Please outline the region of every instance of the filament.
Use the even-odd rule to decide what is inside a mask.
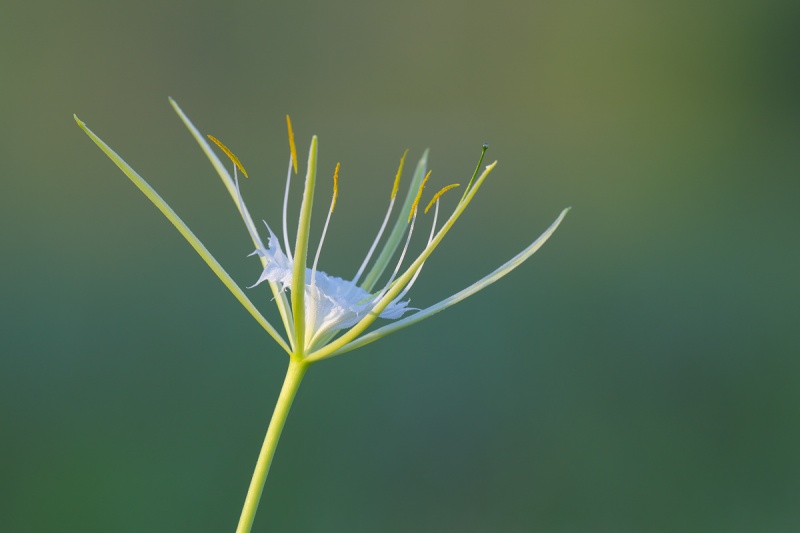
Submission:
[[[409,282],[400,294],[392,301],[395,302],[401,300],[410,290],[420,273],[425,263],[424,261],[419,267]],[[439,202],[437,197],[435,204],[434,215],[431,230],[426,246],[430,245],[435,235],[439,209]],[[449,188],[454,188],[453,186],[449,186]]]
[[[375,299],[375,301],[379,300],[389,289],[393,283],[399,271],[409,246],[416,219],[416,210],[413,210],[412,216],[406,241],[396,266],[391,276],[384,287]]]
[[[206,136],[213,142],[229,157],[236,167],[238,167],[246,178],[248,177],[247,173],[240,161],[223,143],[210,134]]]
[[[409,224],[416,213],[419,201],[420,201],[426,183],[430,176],[432,171],[429,170],[423,180],[420,186],[415,199],[413,203],[409,215],[408,220]]]
[[[392,192],[389,205],[383,221],[377,234],[367,254],[352,281],[352,285],[355,287],[374,253],[387,225],[394,206],[401,176],[405,160],[408,150],[406,150],[401,158],[399,166],[393,186]]]
[[[338,176],[340,165],[340,163],[337,163],[334,174],[333,181],[334,182],[333,189],[333,195],[330,208],[326,220],[318,246],[312,268],[311,286],[315,286],[315,278],[317,270],[317,266],[323,244],[335,205],[338,194]]]
[[[293,156],[290,156],[289,166],[288,167],[284,199],[283,208],[283,232],[284,244],[287,256],[290,261],[292,260],[292,253],[289,241],[288,233],[287,214],[290,185],[292,174]]]

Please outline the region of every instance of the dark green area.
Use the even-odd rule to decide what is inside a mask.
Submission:
[[[74,124],[74,112],[159,190],[241,285],[252,285],[259,271],[241,222],[212,169],[166,101],[172,95],[203,132],[217,136],[239,156],[251,176],[243,190],[254,217],[278,226],[288,152],[283,114],[291,113],[301,154],[314,133],[320,137],[320,178],[312,248],[320,232],[333,168],[341,160],[339,199],[320,264],[327,273],[354,273],[383,215],[399,157],[409,147],[409,169],[427,146],[433,171],[428,194],[453,181],[468,182],[483,141],[500,164],[447,240],[428,263],[411,296],[413,306],[426,307],[486,274],[532,241],[569,204],[574,208],[554,237],[529,262],[494,286],[429,321],[310,370],[290,416],[253,531],[310,532],[502,531],[591,532],[800,532],[800,280],[800,76],[797,2],[282,2],[10,2],[0,4],[0,277],[0,532],[233,531],[287,359],[166,221]],[[249,294],[278,323],[266,287]]]

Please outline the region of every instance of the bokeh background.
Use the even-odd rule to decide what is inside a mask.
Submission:
[[[310,370],[294,406],[266,487],[254,531],[800,532],[799,192],[800,142],[800,5],[796,2],[453,2],[192,2],[177,0],[38,2],[3,1],[0,5],[0,255],[0,531],[17,532],[233,531],[287,362],[281,352],[159,213],[75,125],[74,112],[116,149],[166,198],[242,285],[251,285],[259,271],[241,221],[209,164],[166,102],[173,95],[201,130],[225,140],[251,172],[244,191],[254,215],[278,225],[287,150],[283,114],[292,114],[302,154],[312,133],[320,135],[320,205],[328,204],[326,177],[341,160],[340,197],[321,262],[323,270],[341,275],[355,270],[382,216],[398,158],[407,147],[414,162],[430,146],[433,188],[469,178],[483,141],[500,164],[411,292],[414,306],[428,306],[486,274],[533,240],[566,205],[574,208],[558,232],[532,260],[489,289],[420,325]],[[269,317],[276,317],[265,288],[249,292]]]

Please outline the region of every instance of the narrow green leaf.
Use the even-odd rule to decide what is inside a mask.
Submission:
[[[193,233],[172,209],[144,179],[126,163],[123,159],[98,137],[75,115],[76,122],[85,132],[168,219],[208,265],[223,283],[256,320],[276,341],[286,351],[291,354],[290,348],[273,326],[269,323],[247,297],[241,289]]]

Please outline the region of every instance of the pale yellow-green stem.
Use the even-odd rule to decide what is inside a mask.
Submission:
[[[252,479],[249,487],[236,533],[250,533],[267,476],[281,433],[300,384],[309,364],[292,356],[282,388],[273,413],[256,465]]]

